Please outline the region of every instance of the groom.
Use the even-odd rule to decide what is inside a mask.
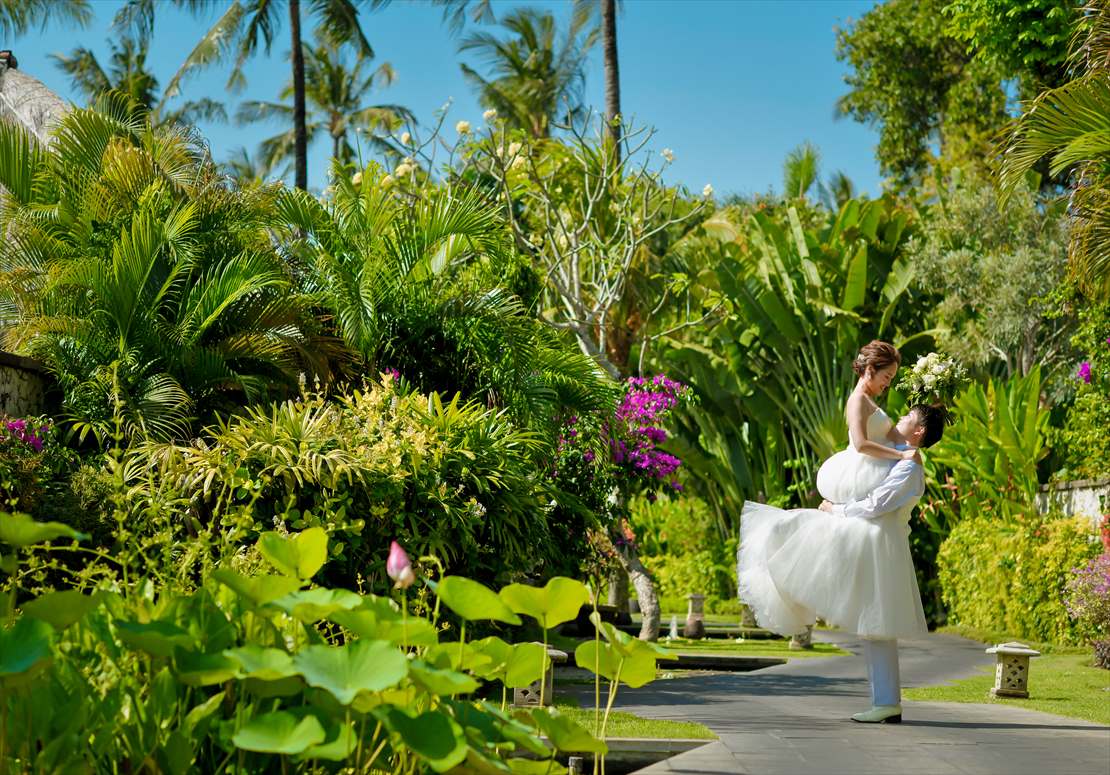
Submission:
[[[926,483],[919,451],[911,459],[894,462],[886,478],[865,498],[844,504],[834,504],[824,501],[819,508],[836,516],[874,520],[885,519],[899,519],[908,524],[910,514],[924,492]],[[852,716],[853,721],[865,723],[900,723],[902,714],[897,643],[895,639],[864,639],[864,648],[872,694],[872,709]],[[895,427],[906,443],[898,448],[928,448],[941,439],[946,417],[944,407],[919,405],[914,407],[901,418]]]

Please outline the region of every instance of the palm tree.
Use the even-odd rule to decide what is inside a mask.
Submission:
[[[795,148],[788,153],[783,163],[784,188],[783,194],[785,199],[800,199],[805,197],[807,193],[817,181],[820,158],[819,150],[809,142],[805,142]]]
[[[389,130],[402,120],[414,120],[407,108],[395,105],[364,106],[365,96],[375,87],[388,86],[394,78],[394,72],[388,62],[369,70],[370,57],[358,55],[353,65],[348,66],[345,57],[324,41],[314,48],[304,47],[307,112],[304,130],[309,144],[325,133],[332,142],[332,157],[345,164],[355,160],[357,153],[350,136],[352,131],[365,131],[370,144],[379,150],[390,153],[395,150],[376,130]],[[237,113],[237,122],[244,124],[277,119],[291,125],[295,109],[285,102],[294,94],[294,84],[290,81],[278,96],[282,102],[249,101],[242,104]],[[295,158],[296,126],[290,126],[287,130],[262,141],[261,154],[263,164],[270,168],[279,163]]]
[[[598,35],[596,28],[589,30],[586,18],[580,14],[574,14],[565,35],[557,42],[554,15],[527,8],[513,10],[499,25],[511,34],[505,40],[486,32],[473,33],[460,43],[459,52],[478,55],[490,72],[489,80],[466,64],[460,65],[466,79],[477,88],[483,106],[497,110],[512,128],[526,129],[533,137],[542,138],[550,136],[552,122],[560,119],[572,121],[583,115],[582,95],[586,54],[596,42]]]
[[[125,32],[118,41],[110,41],[111,54],[107,71],[101,64],[92,50],[82,47],[75,48],[69,55],[51,55],[60,69],[70,76],[78,91],[90,102],[111,91],[116,91],[128,96],[150,114],[152,123],[156,125],[167,123],[195,123],[198,119],[225,121],[227,117],[222,104],[209,98],[189,101],[172,110],[167,110],[166,100],[159,96],[158,80],[146,67],[151,32],[144,28],[137,36]]]
[[[268,55],[280,25],[283,2],[289,23],[291,51],[293,108],[291,113],[293,128],[292,142],[296,187],[307,190],[306,83],[301,11],[302,0],[220,0],[174,0],[195,10],[227,3],[224,12],[189,55],[166,90],[167,96],[176,95],[182,79],[195,69],[217,62],[234,52],[234,65],[228,81],[228,88],[239,89],[244,85],[243,66],[261,44]],[[361,55],[372,58],[373,51],[358,22],[358,8],[368,0],[303,0],[308,12],[319,20],[319,33],[333,46],[352,43]],[[149,3],[153,0],[138,0]]]
[[[93,16],[89,0],[0,0],[0,35],[14,37],[24,34],[36,26],[44,28],[54,21],[74,24],[80,27],[88,26]]]
[[[1055,177],[1070,171],[1075,185],[1070,195],[1069,210],[1072,220],[1069,247],[1069,267],[1082,288],[1094,298],[1110,299],[1110,176],[1106,172],[1110,159],[1110,4],[1105,0],[1091,0],[1082,11],[1080,26],[1072,56],[1081,73],[1070,82],[1042,93],[1028,105],[1004,147],[999,175],[1001,187],[1006,194],[1026,186],[1026,177],[1043,158],[1049,158],[1049,173]]]
[[[328,347],[313,336],[305,297],[292,291],[289,274],[269,235],[277,223],[272,193],[260,189],[228,190],[197,137],[181,126],[152,127],[137,105],[117,93],[100,99],[96,108],[74,109],[63,118],[49,146],[38,145],[19,127],[0,123],[0,183],[6,191],[3,204],[6,238],[0,246],[0,305],[5,311],[4,347],[42,358],[56,375],[65,393],[64,407],[82,430],[103,437],[120,417],[128,430],[142,435],[175,436],[188,432],[189,418],[231,405],[267,398],[295,387],[298,372],[313,370]]]
[[[252,156],[245,147],[239,147],[230,154],[228,158],[223,164],[224,171],[241,186],[247,186],[264,182],[268,176],[272,173],[272,169],[256,156]],[[284,176],[288,171],[287,167],[280,171],[278,177]]]
[[[601,0],[602,32],[602,42],[604,57],[605,87],[606,120],[618,162],[621,152],[620,146],[621,134],[620,124],[621,110],[619,68],[617,49],[616,14],[616,0]]]

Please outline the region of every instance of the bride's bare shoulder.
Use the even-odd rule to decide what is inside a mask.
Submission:
[[[846,402],[845,411],[848,416],[867,417],[877,409],[877,405],[865,394],[859,391],[853,391]]]

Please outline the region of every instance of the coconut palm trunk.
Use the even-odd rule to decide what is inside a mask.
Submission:
[[[620,162],[621,154],[620,140],[621,132],[619,117],[621,113],[619,67],[617,49],[616,17],[615,0],[601,0],[602,22],[602,39],[604,59],[605,83],[606,117],[610,135],[613,141],[616,160]]]
[[[295,186],[303,190],[307,190],[307,140],[306,115],[305,71],[300,21],[300,0],[289,0],[289,6],[293,72],[294,100],[294,115],[295,137],[294,141],[295,163]]]

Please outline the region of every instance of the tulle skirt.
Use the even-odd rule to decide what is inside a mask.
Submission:
[[[832,455],[821,465],[816,478],[817,490],[823,498],[835,504],[843,504],[862,499],[876,488],[889,474],[892,462],[858,452],[852,446]]]
[[[739,598],[750,606],[760,625],[785,636],[801,632],[818,618],[868,638],[913,638],[925,634],[927,629],[908,543],[908,523],[896,513],[872,520],[852,517],[840,517],[815,509],[784,510],[748,501],[742,513],[738,564]]]

